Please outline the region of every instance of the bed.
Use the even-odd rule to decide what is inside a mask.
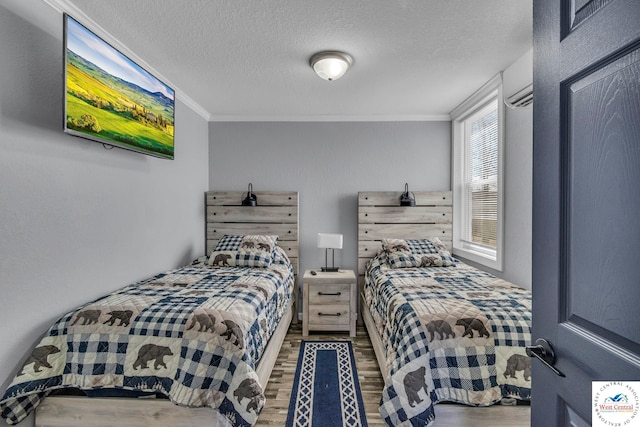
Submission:
[[[199,426],[254,425],[264,404],[264,390],[294,312],[292,307],[297,298],[296,276],[298,268],[298,194],[294,192],[259,192],[259,205],[255,207],[240,206],[242,192],[206,192],[206,255],[180,268],[173,269],[124,287],[63,315],[49,330],[28,356],[0,402],[3,417],[10,423],[18,422],[35,409],[37,426],[99,426],[108,419],[110,425]]]
[[[451,192],[415,192],[416,207],[399,207],[399,192],[359,192],[358,258],[362,313],[385,383],[380,405],[381,416],[390,425],[428,425],[436,419],[435,403],[450,402],[474,406],[487,406],[499,403],[513,405],[530,400],[531,366],[524,347],[530,344],[531,310],[531,292],[456,260],[450,254],[452,231]]]

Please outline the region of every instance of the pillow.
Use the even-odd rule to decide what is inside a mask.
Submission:
[[[382,239],[382,247],[387,256],[387,262],[391,268],[430,267],[446,267],[455,265],[457,260],[451,256],[445,245],[441,242],[439,238],[436,237],[428,239]]]
[[[269,267],[273,261],[275,249],[277,244],[278,236],[266,235],[224,235],[220,240],[209,258],[209,265],[215,267],[237,266],[242,267]]]
[[[284,249],[278,246],[276,246],[273,254],[272,265],[277,264],[286,265],[291,264],[291,263]]]

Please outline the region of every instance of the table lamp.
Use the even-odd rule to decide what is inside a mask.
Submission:
[[[343,241],[343,234],[338,234],[318,233],[317,242],[317,248],[325,248],[325,267],[321,267],[323,272],[338,272],[340,267],[335,267],[335,249],[342,249]],[[332,265],[330,268],[328,265],[328,251],[330,248],[332,251]]]

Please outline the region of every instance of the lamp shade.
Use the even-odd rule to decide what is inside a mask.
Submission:
[[[343,76],[353,62],[351,56],[342,52],[332,51],[327,51],[315,54],[310,59],[310,64],[318,76],[326,80],[331,81],[336,80]]]
[[[318,233],[317,244],[317,248],[336,249],[342,249],[343,243],[343,234],[338,234]]]

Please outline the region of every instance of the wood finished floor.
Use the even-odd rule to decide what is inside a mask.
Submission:
[[[290,327],[278,357],[265,392],[267,402],[255,426],[285,426],[288,409],[302,337],[300,323]],[[311,333],[309,340],[351,340],[354,352],[368,425],[373,427],[386,425],[378,412],[378,406],[384,383],[365,327],[357,327],[357,337],[351,339],[347,333]],[[509,407],[497,405],[486,408],[477,408],[451,404],[441,404],[436,406],[436,421],[433,427],[480,427],[484,426],[499,427],[526,427],[530,425],[530,414],[528,406]]]

